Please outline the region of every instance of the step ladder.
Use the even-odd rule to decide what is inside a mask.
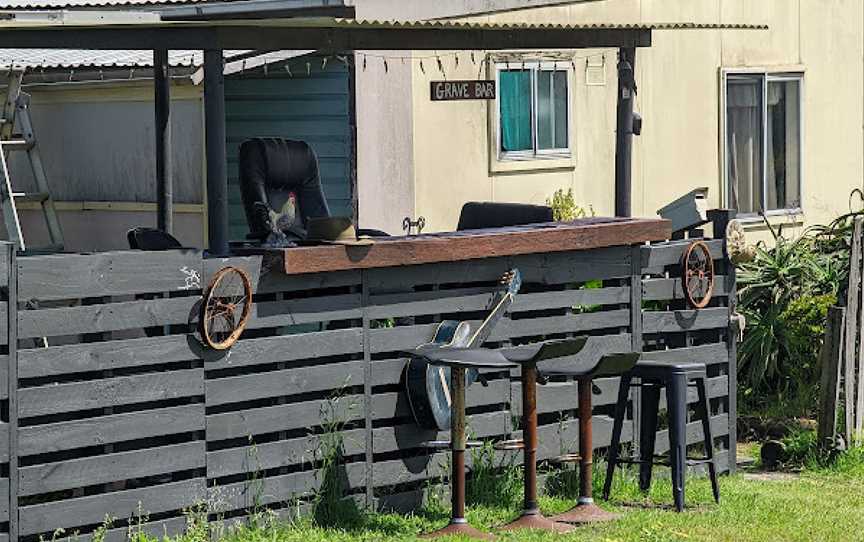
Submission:
[[[47,253],[63,251],[64,247],[62,232],[37,144],[30,113],[30,96],[22,91],[23,70],[11,70],[9,74],[8,88],[0,117],[0,163],[3,178],[0,182],[0,205],[9,240],[17,244],[19,251],[31,253]],[[18,202],[34,202],[40,205],[50,238],[50,245],[42,247],[27,247],[22,232],[18,210]],[[36,185],[36,193],[27,193],[14,191],[8,166],[8,155],[15,151],[26,151]],[[20,128],[20,133],[15,131],[16,125]]]

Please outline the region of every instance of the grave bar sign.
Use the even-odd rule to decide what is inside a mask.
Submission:
[[[461,81],[435,81],[431,82],[431,101],[478,100],[494,100],[496,97],[496,86],[495,81],[489,80],[465,80]]]

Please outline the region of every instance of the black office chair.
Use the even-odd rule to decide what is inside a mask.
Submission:
[[[178,249],[183,248],[180,242],[170,234],[164,231],[155,228],[145,227],[139,227],[128,230],[127,234],[127,241],[131,250],[160,251]]]
[[[552,207],[537,205],[514,203],[482,202],[469,202],[463,205],[457,227],[457,231],[476,229],[495,228],[549,222],[554,220]]]

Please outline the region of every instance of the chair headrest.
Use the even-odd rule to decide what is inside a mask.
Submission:
[[[522,225],[549,222],[553,221],[553,209],[547,206],[516,203],[482,202],[469,202],[463,205],[458,223],[457,230],[479,229]]]
[[[169,250],[182,248],[181,244],[177,239],[167,232],[155,228],[145,227],[132,228],[127,233],[127,240],[131,249],[135,250],[156,251]]]
[[[318,164],[316,156],[311,147],[305,142],[279,138],[253,138],[242,143],[240,149],[240,158],[241,178],[244,170],[255,169],[261,172],[268,188],[279,188],[288,189],[301,187],[311,179],[318,177]]]

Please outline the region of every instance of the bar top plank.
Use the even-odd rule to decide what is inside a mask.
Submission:
[[[242,254],[263,254],[276,260],[274,268],[280,268],[288,275],[361,269],[392,267],[542,253],[587,250],[606,247],[632,245],[669,239],[671,235],[670,221],[661,219],[593,217],[569,222],[556,222],[512,227],[395,237],[377,237],[374,244],[364,246],[322,245],[287,248],[243,248],[236,251]]]

